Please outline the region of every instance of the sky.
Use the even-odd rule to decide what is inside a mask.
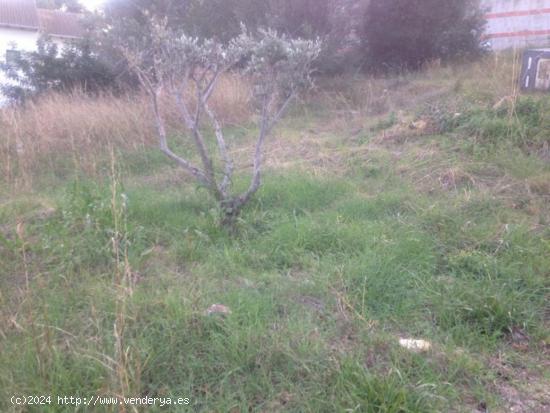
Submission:
[[[80,3],[84,5],[87,9],[92,10],[94,10],[101,6],[102,4],[105,0],[80,0]]]

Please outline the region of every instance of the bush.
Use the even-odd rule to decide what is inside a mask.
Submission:
[[[478,0],[372,0],[368,6],[361,33],[361,40],[366,54],[368,65],[373,69],[417,69],[425,62],[436,59],[448,60],[453,58],[477,56],[482,52],[481,39],[485,23]]]
[[[68,45],[61,51],[56,43],[44,36],[37,42],[37,50],[33,52],[21,52],[13,62],[0,64],[0,68],[5,74],[9,82],[1,86],[1,92],[13,101],[23,101],[25,98],[51,90],[62,91],[67,91],[77,88],[87,92],[97,92],[115,86],[116,82],[116,76],[92,51],[90,41],[82,40]]]

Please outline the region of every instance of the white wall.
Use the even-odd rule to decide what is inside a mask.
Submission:
[[[10,44],[15,43],[17,49],[21,50],[30,51],[34,50],[36,47],[36,43],[38,39],[38,31],[22,30],[18,29],[4,28],[0,27],[0,56],[3,60],[5,57],[5,51],[12,48]]]
[[[486,33],[489,41],[495,51],[513,47],[539,46],[550,47],[550,0],[483,0],[483,6],[490,9],[486,17],[488,22]]]

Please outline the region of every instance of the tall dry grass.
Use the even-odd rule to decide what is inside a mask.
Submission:
[[[465,100],[483,104],[493,104],[505,97],[518,94],[519,73],[521,66],[519,51],[507,51],[499,53],[492,53],[476,61],[442,65],[440,61],[427,62],[420,71],[374,76],[357,75],[333,77],[319,80],[317,89],[314,93],[314,99],[323,109],[341,112],[345,110],[354,111],[363,116],[378,116],[393,111],[416,109],[421,104],[446,100]]]
[[[50,93],[20,107],[6,108],[0,111],[0,156],[1,180],[10,185],[30,187],[36,182],[36,178],[47,173],[57,174],[62,170],[72,170],[93,175],[98,173],[98,164],[105,159],[111,146],[123,151],[132,151],[155,145],[156,137],[148,97],[143,93],[130,93],[120,96],[107,93],[92,97],[77,90],[70,93]],[[246,81],[237,77],[227,76],[221,80],[218,88],[212,97],[212,106],[224,123],[241,123],[247,121],[251,113],[249,105],[250,88]],[[163,107],[169,129],[173,133],[182,131],[175,102],[164,98]]]
[[[92,98],[76,90],[69,94],[48,94],[22,108],[0,110],[0,181],[19,186],[32,186],[45,172],[59,174],[75,171],[93,175],[100,172],[100,163],[108,157],[107,149],[110,145],[121,151],[133,151],[157,144],[148,98],[142,92],[113,97],[110,93]],[[339,131],[351,127],[358,130],[370,122],[375,123],[393,113],[417,111],[427,104],[443,105],[446,111],[458,110],[465,102],[492,105],[506,97],[517,95],[517,76],[519,72],[519,53],[490,54],[477,62],[442,66],[437,62],[429,64],[420,72],[375,77],[359,75],[318,79],[318,87],[306,98],[307,108],[318,108],[322,118],[322,124]],[[248,121],[252,113],[250,102],[251,87],[244,79],[234,76],[227,76],[222,79],[212,99],[212,106],[226,124],[242,124]],[[173,134],[182,132],[175,103],[165,98],[163,105],[169,131]],[[190,91],[190,101],[194,94]]]

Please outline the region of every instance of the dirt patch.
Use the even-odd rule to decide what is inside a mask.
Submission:
[[[496,372],[497,378],[494,384],[495,390],[500,397],[503,403],[502,410],[496,410],[503,413],[505,412],[516,413],[545,413],[550,411],[550,380],[544,377],[538,372],[524,367],[525,363],[523,362],[519,365],[514,365],[506,361],[499,358],[492,358],[489,363],[491,369]],[[550,367],[550,362],[546,361],[539,361],[538,365],[546,369]]]
[[[320,299],[310,296],[303,296],[301,295],[296,298],[297,302],[301,304],[306,308],[315,313],[316,313],[320,314],[324,312],[325,308],[325,303]]]

